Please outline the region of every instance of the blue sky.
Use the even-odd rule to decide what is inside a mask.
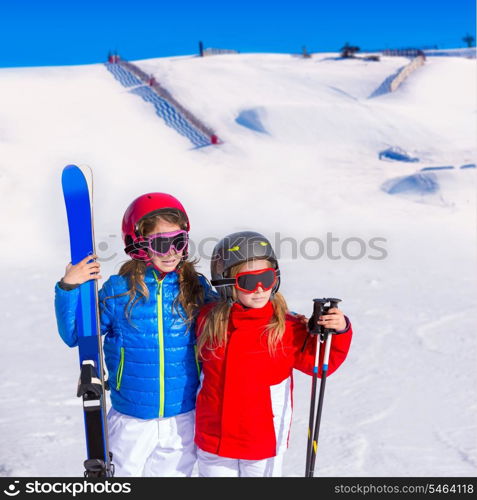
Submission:
[[[391,2],[384,0],[275,1],[263,0],[220,1],[212,0],[174,2],[159,0],[84,0],[80,2],[65,0],[0,0],[0,67],[24,66],[85,64],[105,61],[109,50],[116,50],[125,58],[129,60],[192,54],[197,54],[199,39],[208,47],[235,49],[241,52],[272,52],[299,53],[304,45],[309,52],[338,51],[346,41],[365,50],[414,46],[421,47],[436,45],[440,48],[452,48],[465,46],[462,37],[468,32],[475,37],[476,21],[475,0],[403,0]]]

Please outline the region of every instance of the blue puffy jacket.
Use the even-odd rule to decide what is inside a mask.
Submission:
[[[196,360],[195,347],[195,323],[187,332],[187,326],[175,308],[186,318],[185,312],[179,303],[173,307],[174,300],[179,293],[178,272],[167,273],[161,282],[153,268],[148,268],[144,280],[151,296],[147,302],[142,299],[136,303],[128,319],[125,315],[125,309],[129,299],[128,295],[106,299],[128,291],[127,277],[113,274],[104,284],[99,293],[100,305],[101,331],[104,336],[104,353],[111,391],[111,404],[118,412],[138,418],[147,419],[172,416],[194,410],[197,389],[199,384],[199,367]],[[77,346],[77,335],[75,327],[75,313],[78,301],[79,288],[68,291],[64,290],[57,284],[55,290],[55,307],[59,333],[66,344],[72,347]],[[206,302],[217,300],[217,296],[204,276],[198,275],[204,290]]]

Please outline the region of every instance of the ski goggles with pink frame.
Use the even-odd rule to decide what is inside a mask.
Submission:
[[[148,249],[155,255],[160,256],[164,256],[172,252],[180,253],[186,249],[188,244],[188,233],[184,230],[178,230],[176,231],[153,234],[143,238],[145,239],[135,245],[139,245],[142,249]]]

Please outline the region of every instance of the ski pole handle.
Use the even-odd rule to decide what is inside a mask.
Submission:
[[[309,330],[309,333],[313,335],[317,335],[322,333],[322,326],[318,324],[319,317],[323,314],[324,306],[328,299],[313,299],[314,304],[313,307],[313,311],[312,315],[309,320],[308,326]]]
[[[328,299],[330,303],[330,308],[336,308],[338,307],[338,303],[341,302],[341,299],[334,298],[330,298]]]
[[[342,299],[330,298],[330,309],[333,308],[338,308],[338,303],[342,301],[340,300]],[[336,332],[336,330],[332,329],[334,330],[330,330],[330,333],[334,334],[338,334]]]

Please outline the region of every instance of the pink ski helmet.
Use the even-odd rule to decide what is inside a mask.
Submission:
[[[131,203],[126,210],[122,222],[122,236],[125,247],[125,253],[135,260],[150,260],[147,251],[143,249],[140,243],[145,241],[143,236],[138,232],[138,223],[144,217],[160,210],[171,208],[181,211],[185,216],[187,220],[187,226],[186,230],[190,231],[190,225],[188,215],[180,201],[173,196],[166,193],[147,193],[140,196]]]

